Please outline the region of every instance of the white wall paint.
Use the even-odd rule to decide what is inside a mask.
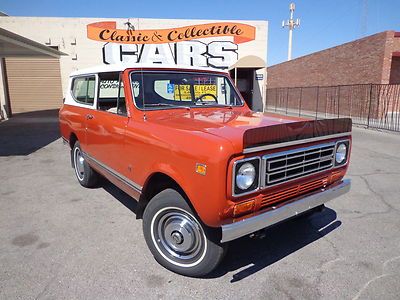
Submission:
[[[69,55],[60,58],[61,75],[64,94],[67,87],[69,74],[73,71],[103,63],[103,46],[110,62],[115,61],[118,53],[118,45],[106,45],[102,42],[87,39],[87,24],[104,21],[115,21],[118,28],[125,28],[126,19],[86,18],[58,18],[36,17],[0,17],[0,27],[41,43],[51,46],[58,46],[59,50]],[[229,51],[225,52],[227,59],[234,64],[235,60],[248,55],[257,55],[266,61],[267,53],[267,37],[268,25],[267,21],[238,21],[233,22],[249,24],[256,27],[256,36],[255,40],[237,45],[237,55],[233,55]],[[184,20],[162,19],[141,19],[135,18],[129,20],[137,30],[146,29],[156,29],[171,28],[215,22],[226,22],[226,20]],[[173,54],[165,52],[175,46],[172,44],[157,45],[168,55],[155,54],[154,46],[146,45],[147,60],[170,62]],[[220,42],[224,41],[234,46],[232,37],[216,37],[193,41],[193,44],[209,44],[216,41]],[[212,64],[220,66],[225,64],[219,60],[194,55],[195,64]],[[183,42],[177,46],[181,53],[177,59],[184,63],[188,61],[188,50],[184,48],[191,42]],[[208,51],[218,51],[219,44],[207,47]],[[127,50],[137,47],[136,45],[124,45],[123,48]],[[262,92],[265,79],[257,82]],[[206,46],[196,46],[195,51],[202,50]],[[134,54],[132,57],[126,56],[126,59],[135,60]]]

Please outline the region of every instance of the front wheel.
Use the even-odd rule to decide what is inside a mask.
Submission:
[[[148,246],[156,260],[163,266],[172,271],[183,275],[196,277],[203,276],[215,269],[222,259],[225,251],[225,245],[219,243],[213,236],[213,232],[197,220],[192,210],[181,195],[176,191],[172,189],[166,189],[155,196],[146,207],[143,217],[143,232]]]

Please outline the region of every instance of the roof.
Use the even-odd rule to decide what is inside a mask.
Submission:
[[[0,28],[0,56],[4,57],[11,56],[29,56],[48,57],[48,56],[57,58],[63,55],[68,55],[64,53],[52,48],[9,31],[2,28]]]
[[[175,69],[192,70],[209,71],[227,73],[227,71],[219,69],[207,67],[194,67],[182,65],[153,64],[145,63],[128,63],[126,64],[122,63],[120,64],[99,65],[89,68],[79,70],[71,73],[70,76],[74,76],[86,74],[102,73],[107,72],[120,72],[130,68],[139,68],[147,69],[151,68],[164,69]]]
[[[250,68],[259,69],[267,67],[265,61],[261,58],[257,56],[251,55],[243,57],[242,58],[238,60],[235,64],[228,68],[231,70],[237,68]]]

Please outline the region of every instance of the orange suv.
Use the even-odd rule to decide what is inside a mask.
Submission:
[[[82,186],[91,187],[96,185],[100,174],[138,201],[137,218],[143,218],[143,231],[149,249],[160,264],[175,272],[189,276],[202,276],[212,271],[222,259],[228,242],[263,229],[307,211],[320,209],[326,202],[347,192],[350,188],[350,181],[343,179],[348,166],[351,144],[351,119],[308,120],[269,113],[258,113],[250,110],[226,72],[207,68],[169,67],[150,65],[106,65],[71,73],[65,100],[59,114],[62,137],[71,148],[71,160],[77,179]]]

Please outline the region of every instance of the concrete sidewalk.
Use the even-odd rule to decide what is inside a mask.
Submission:
[[[0,156],[0,299],[134,299],[174,299],[178,298],[203,299],[288,299],[292,298],[313,299],[398,299],[400,294],[400,135],[383,133],[355,128],[353,148],[349,176],[353,181],[352,192],[329,203],[327,208],[321,213],[291,221],[268,230],[266,239],[260,240],[243,238],[232,243],[223,264],[207,279],[194,279],[173,274],[157,264],[147,248],[142,233],[142,222],[135,219],[133,200],[108,182],[98,189],[85,189],[79,185],[70,166],[68,150],[59,139],[26,155]]]

